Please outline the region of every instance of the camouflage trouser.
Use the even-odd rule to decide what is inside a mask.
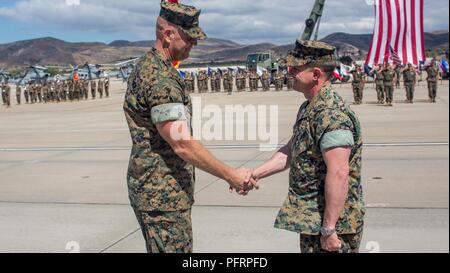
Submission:
[[[3,105],[6,105],[6,101],[5,92],[2,91],[2,101]]]
[[[107,87],[105,87],[105,96],[108,97],[109,97],[109,86]]]
[[[335,253],[359,253],[360,245],[362,240],[363,232],[362,230],[356,234],[340,235],[338,236],[342,243],[342,249]],[[327,251],[323,250],[321,246],[321,240],[320,242],[321,236],[319,235],[308,235],[300,234],[300,245],[301,253],[327,253]]]
[[[379,102],[383,102],[385,101],[384,86],[385,85],[376,85],[377,98]]]
[[[414,98],[414,92],[415,86],[413,84],[405,83],[406,94],[406,98],[408,101],[412,101]]]
[[[430,99],[435,99],[437,95],[437,91],[438,87],[437,82],[428,82],[428,86],[429,96]]]
[[[24,93],[25,100],[28,105],[29,102],[29,93],[30,92],[26,91]]]
[[[386,101],[388,103],[392,103],[393,101],[393,94],[394,90],[393,86],[384,86]]]
[[[95,99],[96,97],[96,90],[97,89],[93,88],[92,87],[91,92],[92,99]]]
[[[134,210],[145,240],[148,253],[193,253],[193,238],[191,216],[191,210],[172,212],[145,212]]]
[[[21,104],[21,93],[17,92],[16,94],[17,104]]]

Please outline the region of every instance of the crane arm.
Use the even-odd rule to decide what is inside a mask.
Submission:
[[[305,28],[304,32],[300,38],[302,40],[310,40],[313,34],[316,27],[320,21],[320,19],[322,16],[324,8],[325,2],[325,0],[316,0],[312,11],[309,17],[306,21],[305,24]]]

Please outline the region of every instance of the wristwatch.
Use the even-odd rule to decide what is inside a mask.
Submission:
[[[327,227],[322,227],[320,231],[321,235],[325,237],[331,236],[332,235],[336,233],[336,229],[326,228]]]

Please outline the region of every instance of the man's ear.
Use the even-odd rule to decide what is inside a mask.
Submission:
[[[318,80],[322,77],[323,73],[320,68],[315,67],[313,70],[313,79],[317,81]]]
[[[167,44],[168,44],[173,40],[174,36],[174,31],[171,29],[166,29],[164,32],[164,39]]]

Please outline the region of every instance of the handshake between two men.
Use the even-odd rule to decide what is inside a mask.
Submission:
[[[290,152],[291,142],[282,148],[268,161],[256,169],[252,170],[244,167],[237,169],[232,168],[216,158],[198,141],[193,138],[189,127],[187,121],[175,121],[160,123],[156,125],[158,132],[162,137],[171,147],[177,156],[189,164],[221,179],[229,183],[230,193],[235,191],[239,194],[245,196],[252,190],[259,189],[258,181],[263,178],[267,177],[287,169],[290,163]]]
[[[254,170],[249,169],[244,167],[243,167],[236,170],[237,174],[237,177],[239,177],[239,180],[233,181],[229,181],[227,182],[231,185],[229,190],[232,194],[235,190],[239,195],[246,196],[250,191],[255,190],[259,190],[259,186],[257,177],[254,174]]]

